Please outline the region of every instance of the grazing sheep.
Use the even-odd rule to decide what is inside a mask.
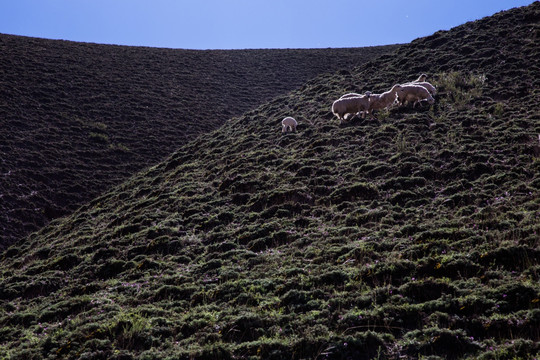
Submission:
[[[341,98],[335,101],[332,106],[332,113],[340,119],[341,124],[345,118],[345,114],[356,114],[362,112],[364,119],[365,113],[368,109],[370,101],[370,94],[365,95],[361,95],[357,96],[350,95],[349,97]]]
[[[364,96],[364,95],[356,93],[348,93],[340,97],[340,99],[355,97],[360,97]],[[358,114],[345,114],[344,119],[346,121],[350,120],[351,119]],[[365,94],[365,96],[370,96],[371,92],[367,91]],[[362,116],[364,119],[365,115],[365,112],[362,112]]]
[[[368,111],[373,117],[373,111],[378,110],[384,109],[392,105],[396,101],[397,97],[397,93],[401,88],[402,85],[395,84],[390,90],[380,94],[371,94],[370,99]]]
[[[290,117],[285,117],[282,121],[282,133],[284,133],[290,131],[296,131],[297,123],[297,122],[294,118]]]
[[[426,88],[418,85],[409,84],[407,85],[402,85],[397,94],[398,103],[401,105],[407,102],[413,102],[413,108],[418,104],[419,104],[423,101],[427,101],[428,103],[433,104],[435,100]]]

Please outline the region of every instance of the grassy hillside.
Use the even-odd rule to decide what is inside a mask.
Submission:
[[[145,167],[156,163],[199,134],[215,129],[231,117],[252,109],[276,96],[290,91],[319,74],[361,64],[375,57],[393,50],[396,46],[350,49],[211,51],[194,51],[99,45],[0,35],[0,215],[0,249],[58,217],[67,214],[112,186]]]
[[[66,217],[58,220],[4,253],[0,270],[0,352],[10,359],[419,359],[531,359],[540,357],[540,219],[540,120],[538,107],[540,63],[540,2],[413,41],[395,53],[339,74],[318,76],[302,87],[227,122],[224,126],[187,144],[163,162],[140,173]],[[439,90],[435,104],[418,109],[400,108],[380,113],[377,120],[354,120],[342,127],[329,111],[332,101],[349,90],[382,92],[397,83],[415,78],[425,71]],[[281,135],[280,120],[290,114],[299,120],[298,133]]]

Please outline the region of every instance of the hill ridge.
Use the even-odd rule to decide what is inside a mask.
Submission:
[[[6,309],[0,316],[4,349],[15,358],[49,356],[93,358],[176,358],[180,359],[283,358],[369,359],[374,358],[533,358],[539,354],[540,291],[538,277],[539,259],[540,124],[537,107],[540,69],[537,38],[540,2],[420,39],[361,67],[320,76],[295,91],[279,96],[189,143],[163,161],[132,178],[6,251],[1,265],[0,300]],[[435,105],[419,109],[397,108],[378,113],[378,120],[354,120],[341,127],[330,111],[332,100],[349,91],[384,91],[425,71],[439,90]],[[298,132],[281,135],[280,120],[290,114],[299,120]]]

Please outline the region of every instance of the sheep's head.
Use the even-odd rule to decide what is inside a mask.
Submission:
[[[427,75],[425,74],[421,74],[418,79],[417,82],[422,82],[426,81],[427,77]]]

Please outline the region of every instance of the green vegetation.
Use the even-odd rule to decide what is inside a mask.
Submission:
[[[3,252],[0,270],[0,349],[11,359],[415,359],[534,359],[540,357],[540,163],[535,152],[540,126],[537,110],[540,66],[540,48],[529,46],[540,18],[540,2],[527,7],[515,9],[404,45],[394,54],[338,74],[322,75],[303,86],[225,123],[221,128],[189,142],[164,161],[144,171]],[[418,109],[394,108],[381,120],[354,120],[343,126],[330,114],[330,104],[353,84],[363,83],[361,90],[387,90],[392,84],[416,78],[421,71],[431,74],[439,90],[435,104]],[[296,133],[281,134],[280,120],[290,114],[300,122]],[[493,54],[506,54],[504,63]]]
[[[438,80],[435,84],[438,86],[438,91],[446,95],[446,99],[441,104],[460,110],[464,110],[467,106],[471,106],[474,99],[477,99],[481,97],[483,88],[486,84],[487,77],[483,74],[479,75],[469,74],[463,74],[463,73],[454,71],[454,72],[438,74]]]

